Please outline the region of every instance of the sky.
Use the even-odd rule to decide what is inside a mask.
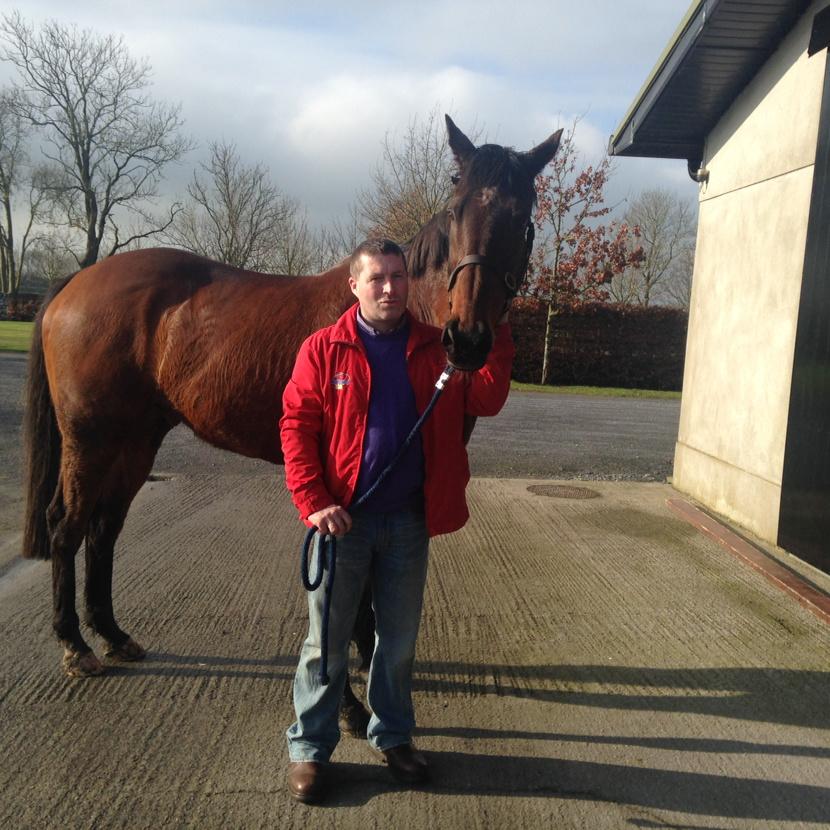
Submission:
[[[245,162],[266,164],[279,188],[305,205],[313,226],[343,217],[379,162],[384,136],[399,137],[413,118],[425,119],[434,109],[450,113],[459,127],[486,140],[526,150],[579,117],[576,139],[587,163],[597,160],[688,8],[690,0],[513,0],[366,2],[178,0],[105,1],[25,0],[13,6],[32,24],[49,18],[106,34],[120,34],[133,57],[146,58],[152,67],[153,93],[157,99],[180,104],[185,131],[197,145],[176,169],[167,168],[167,189],[181,192],[211,140],[233,141]],[[654,159],[618,159],[607,193],[609,203],[619,205],[645,188],[663,186],[691,199],[698,193],[682,162]],[[0,65],[0,82],[9,79],[10,67]]]

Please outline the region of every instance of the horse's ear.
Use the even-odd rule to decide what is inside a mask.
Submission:
[[[459,128],[454,123],[449,115],[445,114],[449,145],[460,168],[464,168],[465,164],[475,150],[475,146]]]
[[[560,144],[563,129],[560,129],[555,132],[547,139],[532,149],[522,154],[522,160],[526,170],[531,177],[535,178],[553,158]]]

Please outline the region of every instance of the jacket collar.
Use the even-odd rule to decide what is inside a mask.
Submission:
[[[342,342],[363,347],[358,331],[357,318],[358,303],[354,303],[338,320],[332,327],[330,337],[331,342]],[[438,328],[421,322],[414,317],[408,309],[404,312],[408,320],[410,331],[407,343],[407,355],[416,349],[427,344],[440,341],[441,332]]]

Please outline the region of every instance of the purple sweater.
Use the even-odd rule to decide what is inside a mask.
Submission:
[[[370,367],[371,388],[361,462],[354,502],[369,489],[400,448],[418,417],[414,393],[408,375],[406,360],[406,347],[410,325],[405,324],[391,333],[378,333],[357,314],[358,334],[364,345]],[[359,510],[376,513],[399,510],[416,503],[423,492],[424,464],[421,438],[419,434],[384,483]]]

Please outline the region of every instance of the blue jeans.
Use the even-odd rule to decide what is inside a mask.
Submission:
[[[411,679],[427,569],[429,539],[422,510],[406,510],[392,513],[355,514],[351,531],[337,541],[337,565],[330,612],[328,664],[329,684],[324,686],[319,683],[321,628],[324,586],[309,595],[309,634],[303,646],[294,682],[294,703],[297,721],[287,730],[289,756],[292,761],[328,761],[339,739],[338,715],[347,673],[349,644],[359,603],[366,581],[370,579],[376,623],[375,646],[370,668],[367,698],[372,713],[366,737],[373,747],[381,751],[410,741],[415,722],[411,696]]]

